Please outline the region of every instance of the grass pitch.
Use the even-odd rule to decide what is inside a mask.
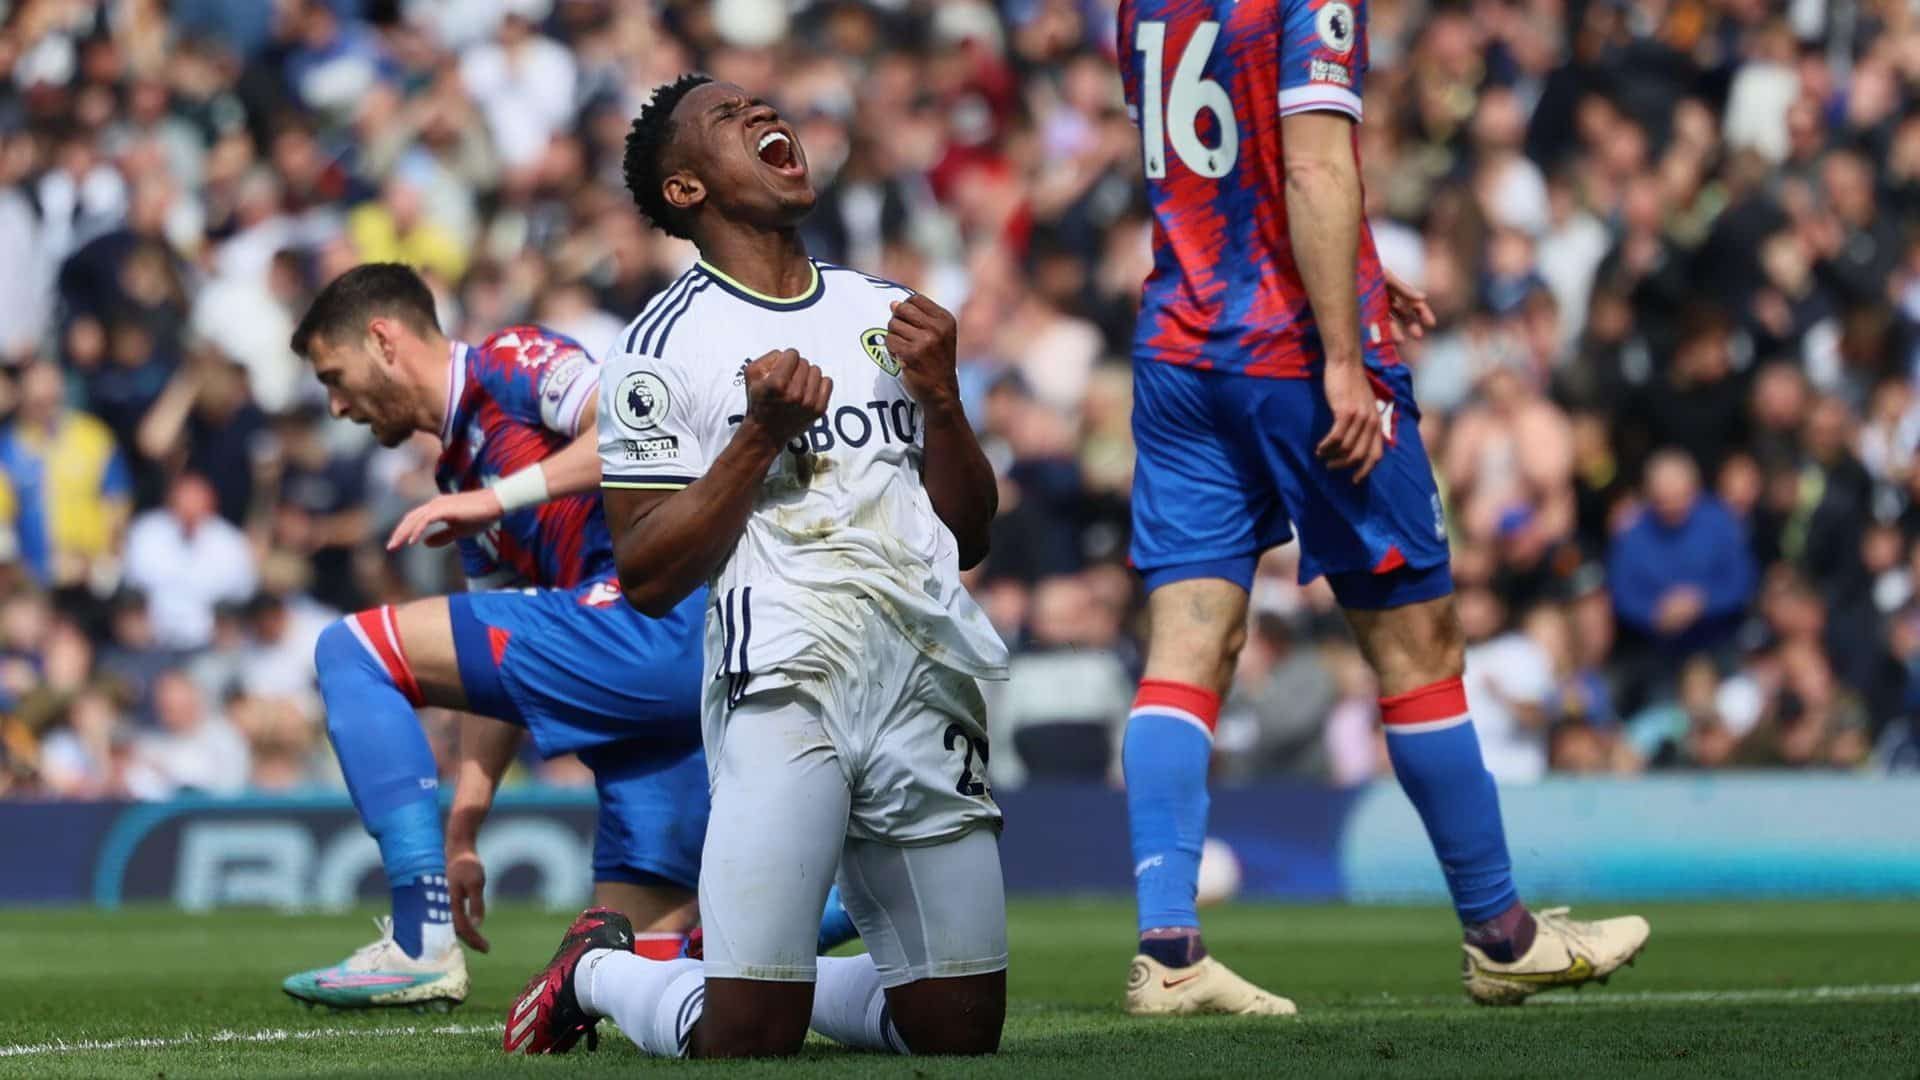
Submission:
[[[488,919],[494,953],[472,957],[473,993],[453,1014],[333,1014],[304,1010],[279,993],[278,980],[292,970],[336,961],[372,936],[363,916],[292,917],[260,912],[196,916],[161,910],[0,912],[0,1077],[399,1076],[699,1074],[710,1077],[892,1076],[1057,1077],[1366,1076],[1370,1077],[1761,1076],[1791,1074],[1920,1077],[1920,903],[1647,905],[1654,932],[1647,953],[1606,988],[1548,995],[1518,1009],[1476,1009],[1459,992],[1455,926],[1448,911],[1433,909],[1236,906],[1205,913],[1210,948],[1244,974],[1298,1000],[1305,1015],[1296,1021],[1130,1020],[1117,1007],[1131,944],[1131,908],[1121,902],[1025,902],[1012,908],[1012,998],[1003,1053],[988,1061],[883,1058],[812,1043],[800,1062],[689,1063],[650,1061],[609,1028],[599,1051],[534,1061],[499,1054],[500,1022],[510,996],[552,950],[566,916],[503,906]]]

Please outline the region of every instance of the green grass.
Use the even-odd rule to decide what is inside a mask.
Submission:
[[[535,1074],[556,1077],[697,1071],[705,1076],[1128,1077],[1276,1076],[1494,1077],[1513,1076],[1920,1076],[1920,904],[1731,904],[1641,907],[1655,925],[1648,954],[1606,988],[1507,1010],[1475,1009],[1460,995],[1451,914],[1432,909],[1237,906],[1207,913],[1209,946],[1245,974],[1297,999],[1306,1015],[1288,1022],[1213,1019],[1143,1022],[1124,1017],[1117,1007],[1130,944],[1130,908],[1102,902],[1018,902],[1012,911],[1012,1000],[1003,1054],[990,1061],[887,1059],[811,1044],[802,1061],[719,1065],[649,1061],[616,1035],[594,1053],[545,1060],[503,1059],[496,1027],[512,992],[549,954],[565,918],[528,909],[501,908],[488,921],[494,954],[473,959],[473,997],[452,1015],[340,1015],[305,1011],[281,996],[276,983],[287,971],[338,959],[372,932],[362,916],[288,917],[258,912],[192,916],[164,910],[0,912],[0,1047],[77,1041],[168,1040],[164,1046],[85,1047],[0,1057],[0,1077],[391,1075],[415,1078]],[[269,1041],[242,1042],[220,1033],[281,1032]],[[1818,987],[1883,988],[1822,994]]]

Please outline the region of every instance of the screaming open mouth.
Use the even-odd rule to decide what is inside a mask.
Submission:
[[[804,174],[805,166],[800,160],[794,140],[785,132],[777,129],[766,132],[756,144],[756,153],[762,162],[783,175],[796,177]]]

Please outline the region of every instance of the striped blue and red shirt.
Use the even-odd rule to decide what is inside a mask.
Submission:
[[[1154,267],[1145,284],[1134,348],[1135,358],[1279,379],[1307,377],[1321,364],[1319,337],[1289,239],[1280,119],[1296,112],[1328,109],[1361,119],[1362,79],[1367,67],[1366,0],[1122,0],[1119,11],[1119,52],[1127,103],[1142,132],[1143,161],[1153,216]],[[1359,250],[1360,340],[1371,364],[1399,362],[1388,332],[1388,296],[1370,231],[1362,221]]]
[[[500,331],[476,346],[454,342],[449,359],[449,396],[435,481],[445,493],[477,489],[547,458],[572,441],[587,408],[598,399],[598,364],[578,343],[538,326],[517,326]],[[526,586],[569,588],[613,574],[612,543],[597,492],[559,498],[509,513],[484,534],[459,542],[462,565],[470,584],[481,589]]]

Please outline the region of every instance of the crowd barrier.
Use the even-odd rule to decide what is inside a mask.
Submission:
[[[1920,779],[1766,774],[1698,774],[1619,780],[1559,779],[1500,792],[1521,890],[1542,901],[1651,898],[1920,896]],[[0,802],[0,905],[169,903],[197,911],[232,905],[327,909],[383,895],[377,852],[343,794],[311,797],[190,798],[157,804]],[[1415,813],[1391,783],[1350,792],[1267,783],[1214,792],[1204,890],[1213,895],[1288,901],[1433,902],[1444,900],[1443,883]],[[1132,872],[1122,794],[1103,787],[1031,787],[1000,794],[1007,819],[1002,851],[1009,890],[1029,894],[1125,894]],[[502,794],[481,840],[493,895],[573,908],[588,895],[594,810],[591,791],[526,790]]]

